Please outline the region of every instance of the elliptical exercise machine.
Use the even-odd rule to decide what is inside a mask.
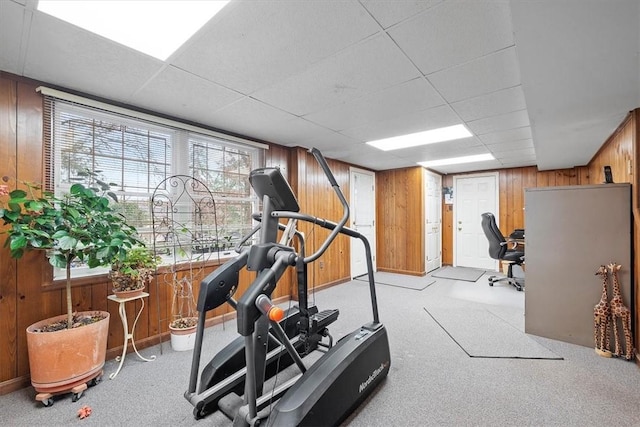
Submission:
[[[199,314],[189,384],[185,397],[194,407],[194,415],[197,419],[219,410],[232,419],[235,426],[273,425],[277,426],[318,425],[336,425],[346,418],[375,388],[387,376],[390,365],[390,354],[386,328],[379,322],[370,245],[363,235],[345,226],[349,216],[349,206],[322,154],[315,148],[310,150],[327,177],[343,207],[343,218],[337,223],[299,212],[299,205],[288,183],[277,168],[263,168],[252,171],[249,180],[254,190],[263,202],[262,212],[253,216],[259,223],[237,246],[238,255],[207,276],[201,283],[197,306]],[[307,265],[321,257],[339,233],[362,240],[365,248],[373,319],[334,344],[327,327],[338,318],[338,310],[319,311],[314,305],[309,308],[307,294]],[[203,369],[198,380],[206,313],[226,302],[237,310],[237,328],[240,336],[216,354]],[[284,312],[273,304],[270,299],[278,281],[289,267],[296,267],[299,305]],[[330,230],[328,237],[312,255],[305,256],[304,235],[295,229],[297,221],[306,221]],[[294,364],[299,368],[299,374],[268,391],[263,391],[265,380]],[[255,279],[237,301],[232,298],[238,286],[240,269],[258,272]],[[325,352],[308,368],[303,358],[317,350]],[[259,242],[250,246],[242,246],[259,231]],[[277,242],[278,229],[283,231],[281,240]],[[280,218],[289,220],[286,226],[280,223]],[[290,243],[296,237],[297,250]]]

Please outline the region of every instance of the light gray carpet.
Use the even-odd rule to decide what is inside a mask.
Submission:
[[[542,359],[562,360],[562,358],[535,341],[515,326],[500,316],[500,311],[504,313],[505,309],[500,310],[464,304],[445,304],[440,298],[436,303],[432,303],[424,308],[428,314],[451,338],[469,357],[494,358]],[[507,313],[507,319],[512,313]]]
[[[459,280],[472,282],[476,282],[485,272],[485,270],[478,269],[465,267],[454,267],[446,266],[435,271],[431,273],[431,277],[451,279],[454,280]]]
[[[488,287],[485,276],[477,282],[438,280],[422,292],[393,286],[376,286],[381,320],[387,326],[391,352],[391,365],[388,377],[343,425],[348,427],[419,426],[471,427],[520,426],[544,426],[583,427],[609,425],[640,426],[640,406],[636,402],[640,391],[640,371],[635,364],[620,359],[599,357],[589,348],[533,336],[528,337],[565,359],[559,360],[485,358],[469,357],[423,309],[433,302],[488,309],[519,329],[523,325],[525,292],[518,292],[512,287]],[[73,403],[69,395],[62,395],[51,408],[46,408],[34,401],[35,391],[30,387],[0,397],[1,425],[14,426],[197,426],[231,427],[233,423],[218,413],[201,420],[194,420],[191,406],[183,397],[188,381],[191,352],[173,352],[166,343],[162,355],[157,346],[142,350],[143,356],[158,355],[154,362],[141,362],[135,355],[128,354],[122,370],[114,381],[107,377],[118,366],[114,360],[107,361],[104,382],[87,390],[79,401]],[[329,328],[335,341],[371,319],[371,307],[368,287],[359,281],[352,281],[317,292],[311,296],[320,309],[335,308],[340,309],[340,319]],[[224,329],[219,324],[206,331],[204,362],[237,335],[235,322],[230,320]],[[80,421],[75,414],[82,405],[90,405],[94,409],[90,418]]]
[[[375,272],[374,277],[375,283],[381,285],[392,286],[421,291],[436,282],[428,276],[418,276],[406,275],[384,272]],[[357,277],[356,280],[368,283],[368,275]]]

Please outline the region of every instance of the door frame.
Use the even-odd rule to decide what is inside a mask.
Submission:
[[[439,188],[439,193],[437,209],[439,218],[439,227],[438,236],[440,253],[439,254],[439,264],[437,268],[442,268],[442,256],[443,250],[442,245],[443,229],[442,231],[443,223],[442,194],[442,190],[443,176],[428,169],[424,168],[423,170],[425,175],[424,182],[427,183],[427,175],[429,175],[437,177]],[[428,218],[428,184],[424,185],[425,216],[424,221],[425,247],[424,251],[425,265],[425,272],[430,272],[428,265],[429,250],[427,222]]]
[[[453,175],[453,221],[452,225],[453,231],[453,239],[452,243],[453,257],[453,266],[457,266],[457,236],[458,232],[456,227],[457,221],[458,208],[457,185],[458,179],[477,178],[489,176],[494,176],[496,184],[495,189],[496,194],[495,197],[495,216],[497,221],[499,221],[500,193],[499,188],[500,184],[499,177],[499,172],[493,171],[489,171],[487,172],[481,172],[469,174],[457,175]],[[494,268],[497,272],[499,268],[499,261],[495,259]]]
[[[373,272],[377,271],[376,252],[377,237],[376,228],[377,221],[375,208],[376,206],[376,172],[351,166],[349,168],[349,198],[350,212],[349,225],[354,228],[353,223],[356,213],[356,207],[354,203],[355,199],[355,187],[353,177],[354,173],[365,174],[373,177],[372,184],[373,182],[372,195],[374,209],[373,214],[374,215],[372,233],[373,231],[373,240],[369,239],[369,242],[372,254]],[[350,274],[350,278],[354,277],[353,269],[356,250],[354,252],[354,241],[358,240],[358,245],[362,244],[359,239],[350,238],[350,263],[349,268]]]

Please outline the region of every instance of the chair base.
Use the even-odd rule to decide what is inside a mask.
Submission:
[[[507,283],[515,287],[517,291],[523,291],[524,289],[524,283],[522,283],[518,282],[518,280],[512,277],[505,277],[491,276],[488,278],[489,286],[493,286],[494,283],[503,281],[507,281]]]

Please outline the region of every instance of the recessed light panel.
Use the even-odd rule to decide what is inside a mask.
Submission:
[[[381,150],[386,151],[430,144],[447,141],[471,137],[472,135],[465,126],[460,124],[452,126],[434,129],[426,131],[367,142],[368,144]]]
[[[164,61],[219,11],[229,2],[221,1],[164,0],[160,1],[146,0],[93,0],[89,1],[67,0],[39,0],[38,10],[114,41]]]
[[[477,162],[493,160],[496,158],[492,154],[488,153],[487,154],[475,155],[444,159],[429,161],[418,162],[418,164],[424,167],[429,167],[451,165]]]

